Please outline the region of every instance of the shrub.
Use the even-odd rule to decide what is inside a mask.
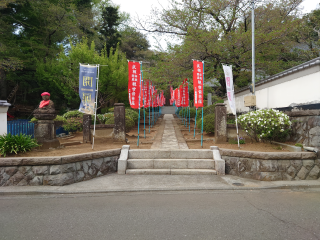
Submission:
[[[196,109],[194,108],[190,108],[190,117],[193,118],[195,117],[196,113]]]
[[[238,142],[237,138],[233,139],[229,139],[228,143],[229,142],[231,144],[238,144]],[[241,137],[239,137],[239,144],[245,144],[245,138]]]
[[[113,108],[109,108],[108,111],[109,112],[114,112],[114,106]]]
[[[235,118],[227,118],[227,124],[236,124]]]
[[[114,116],[112,116],[108,118],[105,122],[105,124],[114,124]]]
[[[107,116],[110,116],[106,114],[97,114],[96,124],[100,124],[100,120],[103,125],[104,123],[107,119]],[[91,115],[91,123],[93,126],[95,117],[94,115]],[[113,117],[113,113],[108,113],[111,114],[112,114]]]
[[[126,123],[125,131],[128,132],[135,126],[135,122],[128,116],[126,116],[125,119],[125,125]],[[105,124],[114,124],[114,116],[110,117],[106,120]]]
[[[269,109],[263,110],[253,111],[238,117],[238,121],[241,126],[246,132],[248,136],[257,141],[261,140],[276,141],[284,141],[289,135],[291,131],[291,122],[286,114],[282,113],[277,110]]]
[[[17,135],[13,135],[9,134],[0,136],[0,155],[7,156],[5,155],[9,153],[13,153],[17,154],[19,152],[24,152],[29,151],[33,148],[40,146],[36,141],[37,140],[30,138],[32,137],[27,135],[21,134]]]
[[[179,114],[181,117],[185,116],[187,113],[187,117],[189,117],[189,109],[185,108],[181,109],[180,108]],[[190,118],[194,118],[196,114],[196,109],[194,108],[190,108]],[[199,115],[199,110],[198,113]]]
[[[134,110],[128,108],[126,109],[125,110],[125,115],[128,116],[136,123],[138,122],[139,114],[139,113]]]
[[[215,114],[215,104],[208,106],[203,108],[203,116],[205,116],[211,114]],[[201,109],[198,109],[198,115],[200,111],[201,114]]]
[[[64,123],[66,120],[63,116],[57,115],[55,119],[53,120],[56,121],[62,121]]]
[[[212,102],[213,104],[220,103],[224,103],[224,100],[218,96],[214,95],[216,96],[212,96]]]
[[[63,124],[63,128],[67,131],[71,132],[82,131],[83,127],[83,118],[81,117],[74,117],[66,119],[65,123]]]
[[[214,133],[215,127],[215,114],[211,114],[204,116],[203,121],[203,130],[208,133]],[[198,118],[200,119],[197,119],[197,128],[200,129],[201,129],[202,123],[202,118]]]
[[[127,115],[125,121],[126,125],[126,129],[125,127],[126,132],[129,132],[135,125],[135,121],[134,123],[133,119],[128,116]]]
[[[112,112],[108,112],[110,113],[106,113],[103,115],[105,119],[104,122],[109,118],[114,116],[114,113]]]
[[[67,113],[63,114],[63,117],[67,119],[70,118],[80,118],[80,117],[82,118],[84,114],[81,112],[77,110],[73,110],[75,111],[68,111]]]

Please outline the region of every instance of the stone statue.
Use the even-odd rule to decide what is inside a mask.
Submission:
[[[45,92],[41,94],[43,100],[40,102],[39,106],[34,112],[34,117],[38,120],[36,124],[35,125],[35,129],[34,133],[35,135],[35,139],[41,144],[41,148],[43,149],[56,148],[60,146],[60,143],[58,139],[56,139],[56,134],[55,123],[53,119],[57,118],[56,117],[55,109],[53,101],[50,100],[50,93],[46,92]]]
[[[35,110],[34,113],[35,118],[39,120],[51,120],[55,119],[56,116],[55,109],[53,101],[50,100],[50,93],[47,92],[43,92],[41,95],[43,100],[40,103],[38,109]]]

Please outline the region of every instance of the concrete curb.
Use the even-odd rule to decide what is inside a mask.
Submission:
[[[15,191],[11,190],[7,191],[0,191],[0,196],[19,195],[38,195],[61,194],[90,194],[113,193],[125,193],[142,192],[140,193],[149,192],[173,192],[196,191],[238,191],[251,190],[249,191],[258,190],[302,190],[320,188],[320,183],[316,185],[284,185],[286,184],[275,186],[253,187],[237,186],[239,187],[231,186],[227,187],[197,188],[153,188],[147,189],[143,188],[139,189],[120,189],[98,190],[80,190],[76,191],[72,190],[68,191],[62,190],[33,190]]]

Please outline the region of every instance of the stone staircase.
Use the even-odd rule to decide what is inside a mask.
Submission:
[[[118,164],[118,174],[145,174],[154,175],[158,174],[167,175],[219,175],[224,175],[224,162],[221,158],[218,150],[176,149],[172,150],[168,149],[141,149],[130,150],[124,146],[122,149]]]

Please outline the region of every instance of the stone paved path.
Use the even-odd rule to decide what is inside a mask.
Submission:
[[[175,120],[172,114],[164,114],[163,121],[164,126],[158,130],[162,131],[164,132],[160,134],[161,138],[160,142],[156,141],[155,141],[153,145],[152,144],[151,149],[188,149],[188,147]]]

